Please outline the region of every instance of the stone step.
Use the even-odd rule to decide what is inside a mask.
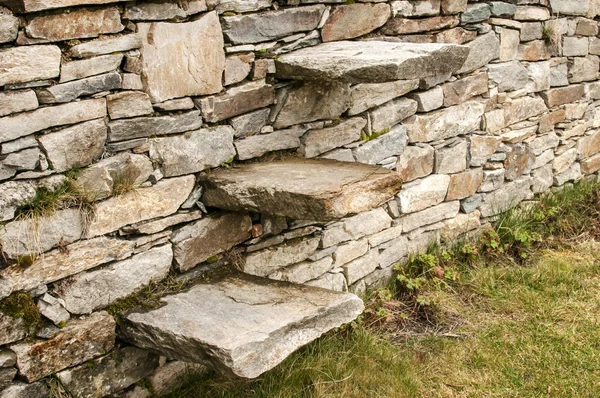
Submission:
[[[460,69],[469,54],[469,47],[452,44],[438,44],[404,43],[381,41],[340,41],[321,44],[317,46],[303,49],[280,56],[276,61],[276,74],[278,78],[303,80],[341,80],[351,83],[375,83],[406,79],[418,79],[427,77],[452,73]]]
[[[347,215],[367,211],[381,204],[399,192],[401,185],[401,179],[397,173],[381,167],[363,164],[322,159],[287,158],[281,161],[260,163],[249,163],[227,169],[216,170],[201,177],[205,190],[202,200],[205,205],[235,211],[252,211],[271,215],[284,216],[299,220],[311,220],[324,221],[342,218]]]
[[[132,312],[126,316],[121,327],[122,337],[134,345],[156,352],[169,358],[209,365],[222,372],[245,378],[255,378],[278,364],[294,351],[332,329],[355,319],[364,309],[362,300],[353,294],[335,292],[324,289],[263,279],[240,273],[227,275],[209,283],[197,284],[187,291],[163,298],[164,306],[147,312]]]

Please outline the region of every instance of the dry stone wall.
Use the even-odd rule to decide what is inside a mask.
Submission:
[[[202,366],[167,358],[121,341],[116,322],[106,309],[149,285],[182,275],[193,278],[218,265],[233,264],[246,274],[358,294],[389,279],[395,265],[437,240],[452,241],[483,226],[501,210],[553,188],[600,171],[600,0],[516,0],[492,1],[440,0],[349,1],[193,0],[163,2],[98,0],[0,0],[0,300],[0,398],[46,397],[53,382],[75,397],[124,396],[141,397],[164,393],[188,370],[198,371]],[[311,178],[293,168],[298,159],[320,159],[309,173],[327,187],[337,182],[335,161],[373,165],[386,172],[362,187],[352,203],[330,210],[328,200],[286,191],[278,197],[269,189],[260,192],[242,177],[227,180],[227,172],[252,163],[290,162],[276,174],[282,178],[311,192]],[[28,304],[41,314],[41,328],[32,328],[26,313]],[[323,215],[322,220],[302,219],[306,215]]]

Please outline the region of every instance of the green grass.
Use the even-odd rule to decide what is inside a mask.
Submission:
[[[398,268],[399,277],[389,289],[373,292],[367,302],[367,310],[352,326],[329,333],[293,354],[281,365],[252,381],[233,380],[216,374],[191,375],[181,388],[172,394],[172,398],[213,397],[583,397],[600,397],[600,244],[598,240],[600,193],[598,184],[581,182],[538,198],[535,202],[500,215],[494,229],[487,232],[476,242],[457,244],[450,248],[432,247],[429,253],[414,257],[407,266]]]

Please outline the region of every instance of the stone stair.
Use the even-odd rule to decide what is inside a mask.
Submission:
[[[233,211],[243,210],[288,217],[298,220],[313,220],[324,221],[342,218],[347,215],[368,211],[389,199],[399,192],[401,185],[401,180],[398,174],[384,168],[360,163],[352,163],[323,159],[289,158],[283,161],[264,163],[251,163],[226,169],[216,170],[205,175],[202,180],[205,190],[202,200],[205,205]]]
[[[125,317],[121,329],[124,338],[136,346],[151,350],[167,357],[190,362],[205,363],[223,372],[246,378],[254,378],[277,365],[298,348],[312,341],[331,329],[354,320],[364,309],[362,300],[353,294],[336,292],[312,287],[268,280],[243,274],[232,274],[219,280],[195,285],[188,291],[163,298],[164,306],[147,312],[132,312]]]

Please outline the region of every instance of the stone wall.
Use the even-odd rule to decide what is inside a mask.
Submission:
[[[76,398],[123,394],[128,397],[149,397],[148,384],[158,394],[168,391],[171,382],[198,365],[168,359],[120,341],[116,322],[106,309],[149,285],[184,275],[190,279],[218,266],[236,266],[246,274],[358,294],[390,277],[394,265],[437,240],[451,241],[488,223],[498,212],[538,193],[597,172],[600,168],[599,0],[513,0],[499,1],[411,0],[353,2],[308,0],[191,0],[171,2],[96,0],[0,0],[0,119],[0,299],[0,397],[43,397],[57,383]],[[404,183],[399,193],[373,209],[332,221],[293,219],[263,204],[259,211],[227,211],[232,207],[203,194],[212,169],[233,170],[247,164],[279,161],[293,157],[363,163],[394,171]],[[417,54],[413,72],[401,80],[385,78],[387,65],[363,70],[349,78],[339,75],[351,62],[318,67],[316,80],[305,60],[329,42],[356,40],[356,53],[372,51],[375,59],[383,43],[452,43],[449,58]],[[22,310],[34,302],[41,313],[42,327],[34,331]],[[323,162],[323,179],[337,179]],[[324,60],[340,49],[328,46]]]

